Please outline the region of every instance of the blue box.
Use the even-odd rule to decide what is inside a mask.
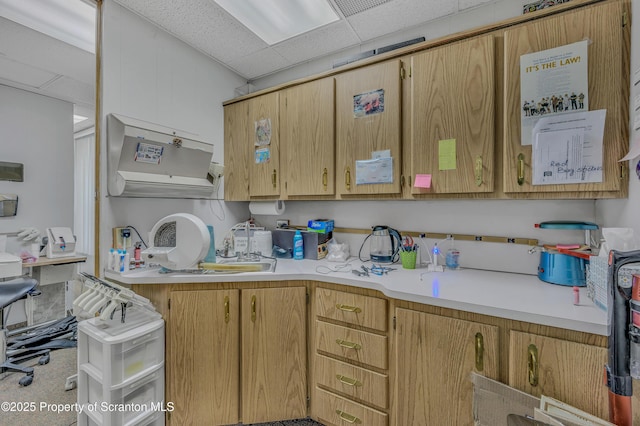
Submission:
[[[307,230],[309,231],[323,233],[328,233],[334,230],[334,220],[322,219],[317,219],[315,220],[309,220]]]

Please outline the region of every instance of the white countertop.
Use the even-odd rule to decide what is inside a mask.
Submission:
[[[534,275],[519,274],[468,269],[448,270],[441,272],[427,272],[426,268],[411,270],[402,269],[401,264],[385,265],[396,269],[383,276],[370,275],[360,277],[350,272],[364,264],[353,257],[348,261],[350,265],[339,272],[330,272],[345,264],[325,261],[279,259],[275,272],[220,274],[159,273],[159,269],[133,270],[127,273],[107,272],[105,278],[125,284],[166,284],[181,283],[313,280],[373,289],[381,292],[391,298],[550,326],[608,336],[607,314],[596,307],[587,296],[585,287],[580,287],[580,305],[574,305],[572,287],[544,283]],[[364,266],[371,266],[371,262],[365,262]]]

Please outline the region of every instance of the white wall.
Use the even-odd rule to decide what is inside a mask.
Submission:
[[[128,116],[197,134],[199,138],[214,144],[214,161],[223,162],[223,113],[222,102],[233,97],[234,88],[246,83],[240,77],[152,24],[111,1],[103,2],[102,113],[103,119],[102,136],[102,158],[106,159],[106,136],[105,118],[108,113],[118,113]],[[237,203],[230,206],[220,201],[185,200],[107,197],[106,160],[102,161],[101,219],[100,231],[101,245],[101,266],[105,266],[105,254],[111,246],[111,227],[130,225],[135,227],[146,240],[153,225],[164,216],[178,212],[193,213],[215,228],[217,245],[221,243],[223,233],[234,224],[248,217],[247,203]]]
[[[603,200],[596,202],[596,214],[603,227],[625,227],[634,229],[634,234],[640,237],[640,179],[636,173],[636,167],[640,158],[636,158],[629,162],[630,174],[629,195],[628,199],[618,200]],[[640,96],[640,85],[634,86],[634,75],[640,68],[640,52],[637,46],[640,46],[640,22],[636,22],[632,27],[631,38],[632,42],[631,55],[630,126],[630,141],[636,141],[640,136],[640,132],[634,131],[633,127],[634,119],[640,112],[634,111],[633,100],[635,96]],[[632,0],[632,17],[636,17],[640,16],[640,0]]]
[[[19,198],[17,216],[0,218],[0,234],[14,232],[23,227],[36,227],[44,234],[46,228],[56,226],[73,227],[73,156],[74,150],[73,127],[73,105],[67,102],[0,84],[0,161],[24,163],[24,182],[0,181],[0,194],[17,194]],[[17,254],[26,247],[14,237],[9,237],[7,243],[7,251]]]

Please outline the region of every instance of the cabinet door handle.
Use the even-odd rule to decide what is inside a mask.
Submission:
[[[325,191],[327,190],[328,184],[328,172],[327,168],[325,168],[323,169],[322,178],[322,184]]]
[[[346,190],[350,190],[351,188],[351,182],[350,169],[348,166],[345,171],[345,184]]]
[[[251,321],[254,322],[256,321],[256,296],[254,295],[252,295],[251,300]]]
[[[224,307],[225,315],[224,313],[225,323],[228,323],[230,318],[230,305],[229,296],[225,296],[224,301]]]
[[[359,307],[342,304],[336,304],[336,308],[343,311],[356,313],[360,313],[361,311],[361,309]]]
[[[477,371],[483,371],[484,344],[483,337],[482,333],[478,332],[475,336],[475,366]]]
[[[483,182],[483,163],[482,158],[483,157],[479,156],[476,158],[475,169],[475,182],[476,186],[481,186]]]
[[[528,380],[531,386],[538,386],[539,371],[538,373],[539,368],[538,361],[538,352],[537,347],[533,344],[528,345]]]
[[[358,387],[362,386],[362,382],[358,381],[357,379],[349,378],[349,377],[338,374],[337,373],[336,378],[342,383],[351,386]]]
[[[524,183],[524,176],[525,172],[524,171],[525,167],[524,162],[524,154],[520,153],[517,158],[517,181],[518,185],[522,186]]]
[[[276,189],[277,185],[277,172],[275,168],[272,173],[272,184],[274,189]]]
[[[349,349],[352,349],[357,350],[361,349],[361,345],[357,343],[355,343],[340,339],[336,339],[336,343],[342,347]]]
[[[340,418],[342,420],[348,423],[353,424],[361,424],[361,420],[357,417],[347,413],[341,410],[337,409],[336,412]]]

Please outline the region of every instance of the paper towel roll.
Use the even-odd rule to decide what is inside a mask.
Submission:
[[[275,201],[251,201],[249,204],[249,209],[252,214],[257,215],[282,215],[285,210],[285,206],[284,201],[280,200]]]

